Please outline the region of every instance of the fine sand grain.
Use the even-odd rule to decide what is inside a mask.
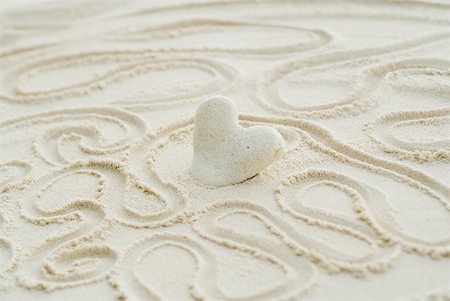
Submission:
[[[450,2],[436,0],[316,1],[288,0],[125,1],[113,0],[47,2],[38,0],[0,6],[0,300],[314,300],[450,300]],[[221,94],[233,100],[240,115],[236,128],[245,133],[252,126],[268,126],[283,137],[283,154],[254,177],[238,184],[215,187],[203,184],[191,175],[195,113],[201,101]]]

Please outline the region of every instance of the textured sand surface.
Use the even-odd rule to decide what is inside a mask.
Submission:
[[[450,300],[450,1],[328,1],[262,0],[182,2],[174,1],[55,1],[22,1],[0,7],[0,300],[300,300]],[[216,188],[198,183],[190,173],[194,113],[202,100],[218,94],[232,98],[238,107],[240,126],[268,125],[279,131],[286,142],[284,155],[259,174],[244,183]]]

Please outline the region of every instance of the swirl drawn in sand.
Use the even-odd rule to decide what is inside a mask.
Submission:
[[[12,264],[15,260],[14,256],[16,256],[15,247],[14,243],[8,238],[8,234],[13,230],[13,221],[8,218],[8,214],[6,212],[4,196],[0,201],[1,201],[3,205],[3,211],[0,212],[0,273],[0,290],[7,288],[11,278],[10,274],[13,268],[13,264]]]
[[[7,93],[0,96],[4,101],[33,104],[68,98],[87,96],[107,88],[111,85],[120,83],[144,75],[159,74],[170,71],[174,72],[181,69],[198,70],[208,77],[201,82],[189,82],[189,78],[185,78],[185,82],[175,82],[163,89],[156,85],[149,90],[154,94],[145,95],[144,100],[134,99],[139,98],[139,94],[135,95],[123,95],[123,97],[131,97],[131,100],[116,101],[117,104],[133,107],[148,103],[152,106],[161,107],[182,103],[180,99],[187,98],[202,97],[225,89],[233,83],[237,75],[236,71],[228,65],[215,61],[203,59],[156,59],[154,53],[145,49],[139,50],[100,52],[93,52],[54,56],[28,62],[9,71],[3,78],[3,86]],[[49,77],[47,82],[51,82],[55,72],[86,72],[83,67],[88,68],[96,67],[100,70],[95,74],[78,82],[71,82],[73,75],[71,75],[67,84],[45,89],[39,89],[22,87],[22,83],[28,83],[45,76],[47,72]],[[121,99],[120,95],[116,95],[115,98]],[[181,90],[183,84],[187,87]]]
[[[6,192],[14,188],[18,188],[22,187],[27,183],[31,181],[31,179],[29,176],[32,170],[32,166],[26,162],[16,160],[11,161],[0,164],[0,172],[1,176],[0,185],[0,192]]]
[[[450,141],[446,133],[445,126],[449,121],[450,108],[444,108],[439,110],[425,111],[403,111],[390,113],[379,117],[366,125],[365,129],[373,140],[381,145],[386,152],[396,154],[399,158],[412,160],[422,162],[437,160],[447,160],[450,156]],[[426,138],[422,137],[420,141],[413,140],[396,136],[395,131],[403,127],[412,126],[414,127],[418,125],[428,130],[426,134]],[[438,131],[441,124],[443,128],[442,134]],[[436,132],[433,137],[433,132]]]
[[[74,163],[35,181],[27,190],[28,200],[22,204],[21,218],[39,227],[56,224],[56,225],[76,222],[46,238],[44,242],[36,244],[15,264],[20,284],[28,288],[51,290],[81,285],[102,280],[117,256],[117,252],[111,247],[101,242],[107,235],[109,228],[116,223],[132,228],[159,228],[168,226],[182,221],[187,204],[166,202],[162,195],[140,181],[130,173],[125,165],[112,161],[91,160]],[[84,183],[81,190],[70,185],[72,182]],[[36,196],[32,193],[36,190],[40,191]]]
[[[248,207],[257,206],[245,201],[225,201],[222,206],[228,209],[236,207],[235,213],[244,214],[274,225],[264,226],[272,231],[275,237],[282,237],[297,256],[304,256],[330,272],[349,272],[359,275],[384,271],[392,266],[399,254],[395,245],[399,245],[407,252],[412,252],[433,257],[447,257],[449,253],[448,238],[432,243],[406,233],[398,228],[395,218],[396,212],[391,209],[392,204],[386,200],[386,196],[375,189],[367,187],[339,173],[325,170],[321,171],[305,173],[297,178],[292,176],[282,184],[284,188],[273,188],[280,199],[290,183],[302,179],[309,181],[317,179],[318,183],[325,183],[346,191],[349,197],[354,200],[352,207],[356,216],[344,216],[304,207],[301,212],[294,211],[279,201],[280,206],[297,220],[325,231],[333,231],[360,241],[368,246],[368,250],[378,251],[369,256],[370,252],[356,256],[347,250],[332,249],[337,245],[331,246],[311,239],[303,238],[279,217],[270,215],[266,217],[260,212],[248,213]],[[338,160],[393,179],[401,185],[406,185],[428,194],[441,204],[448,207],[448,188],[442,186],[438,181],[416,171],[402,168],[398,165],[391,165],[386,161],[380,160],[366,153],[355,150],[337,141],[325,130],[309,122],[296,120],[272,119],[250,116],[245,116],[244,120],[278,122],[297,127],[317,137],[302,134],[303,137],[309,139],[308,143],[313,150],[325,153]],[[166,148],[173,153],[180,143],[187,144],[183,157],[189,157],[191,128],[184,123],[179,125],[177,130],[171,134],[167,134],[169,138],[149,152],[149,167],[152,174],[159,174],[159,168],[155,165],[161,152]],[[229,246],[235,242],[244,239],[236,234],[232,237],[229,229],[212,231],[211,225],[206,227],[195,227],[201,236],[217,243]],[[166,178],[171,174],[160,175],[159,178],[165,178],[165,183],[176,187],[186,195],[190,195],[189,191],[196,182],[184,183],[186,173],[184,169],[189,166],[184,159],[180,166],[174,167],[178,175],[172,175],[173,181]],[[268,244],[258,244],[254,235],[244,237],[247,244],[277,255],[277,248],[266,249]],[[410,178],[428,178],[428,184],[442,192],[444,197],[440,197],[428,187]],[[189,213],[195,221],[202,220],[205,210],[200,208],[198,212]],[[232,214],[233,210],[229,210],[217,218],[221,219],[226,215]],[[366,161],[378,162],[379,169]],[[274,230],[275,225],[286,228],[285,230]],[[227,238],[226,243],[218,237],[223,235]],[[331,146],[326,146],[319,142],[317,138]],[[292,156],[296,157],[294,149]],[[386,212],[392,212],[391,217]],[[196,190],[195,194],[202,194]],[[294,196],[291,191],[290,198]]]
[[[33,133],[30,138],[32,150],[35,154],[47,163],[54,165],[66,164],[79,159],[85,155],[94,156],[116,153],[126,149],[132,141],[138,140],[150,132],[147,125],[143,119],[119,108],[109,107],[91,108],[80,108],[57,110],[0,122],[0,132],[4,134],[2,138],[6,139],[11,133],[26,133],[42,125],[42,130],[37,133]],[[75,142],[81,152],[73,159],[66,158],[63,152],[63,145],[70,142]]]
[[[245,255],[280,269],[285,273],[284,279],[258,292],[239,296],[227,291],[217,283],[220,269],[215,255],[201,243],[188,235],[163,233],[158,233],[140,240],[128,248],[122,262],[116,265],[116,269],[111,273],[110,280],[111,285],[119,292],[119,298],[135,298],[140,301],[149,298],[165,298],[155,291],[150,284],[139,276],[140,265],[145,258],[153,253],[158,249],[170,246],[185,250],[195,261],[195,278],[188,285],[189,295],[196,299],[205,299],[256,300],[275,298],[285,299],[297,295],[314,283],[314,270],[310,267],[309,275],[310,279],[306,278],[306,283],[299,287],[297,281],[305,280],[298,272],[272,256],[259,250],[243,248],[235,248],[234,252]]]
[[[186,53],[194,52],[197,53],[219,53],[249,55],[277,55],[304,51],[319,48],[327,44],[332,40],[332,35],[323,30],[310,29],[292,26],[272,25],[265,23],[247,22],[234,20],[202,19],[194,19],[156,26],[149,26],[141,28],[134,28],[112,33],[105,38],[121,41],[133,41],[152,40],[156,42],[163,40],[166,44],[170,45],[170,40],[190,35],[208,34],[212,35],[218,33],[226,36],[227,31],[251,32],[248,37],[249,42],[249,46],[233,47],[230,46],[226,47],[219,45],[215,47],[209,43],[203,46],[197,43],[189,48],[184,45],[180,46],[174,43],[173,47],[168,46],[160,49],[156,48],[154,52],[169,53],[173,52]],[[285,40],[296,42],[288,45],[279,45],[279,38],[274,41],[268,37],[272,31],[278,36],[283,34],[288,36]],[[237,44],[232,42],[233,34],[224,40],[228,45]],[[254,41],[255,37],[259,37],[258,32],[262,32],[261,41]],[[237,43],[245,45],[245,41],[241,39]],[[257,47],[251,47],[251,45],[256,43]],[[264,43],[268,44],[266,47]]]
[[[274,300],[339,297],[326,281],[337,279],[349,296],[372,293],[372,283],[381,283],[389,289],[377,292],[380,296],[392,298],[396,282],[389,279],[408,261],[408,279],[416,281],[422,276],[413,274],[414,267],[426,276],[432,271],[436,287],[425,279],[402,294],[423,299],[448,298],[448,289],[441,277],[450,256],[450,191],[445,170],[448,163],[448,94],[449,62],[445,57],[449,39],[450,5],[438,2],[396,1],[360,1],[212,1],[163,5],[95,2],[82,11],[79,5],[63,4],[55,10],[47,5],[33,16],[33,10],[11,14],[5,20],[4,48],[1,52],[1,110],[21,117],[1,116],[0,129],[2,156],[0,167],[0,257],[0,289],[25,292],[62,290],[60,297],[82,289],[96,297],[97,282],[108,283],[118,300],[175,299]],[[241,111],[241,126],[265,125],[275,127],[287,141],[286,155],[249,181],[219,189],[196,182],[189,174],[192,152],[192,117],[196,102],[214,94],[224,94],[236,99]],[[384,99],[386,87],[426,95],[421,104],[408,100]],[[318,91],[314,100],[305,98],[308,83]],[[360,136],[346,140],[339,136],[348,128]],[[388,158],[375,155],[374,145],[393,155]],[[67,18],[61,17],[69,6],[75,12]],[[334,85],[344,87],[342,95],[333,92]],[[302,118],[315,118],[315,123]]]
[[[307,106],[295,105],[285,101],[280,95],[280,82],[294,73],[320,67],[330,68],[333,64],[367,58],[373,56],[406,50],[448,39],[450,36],[448,32],[428,35],[412,40],[384,46],[368,49],[323,54],[312,58],[289,61],[273,68],[255,82],[254,100],[265,108],[276,114],[285,115],[299,118],[303,117],[330,118],[345,115],[359,114],[366,111],[378,103],[371,97],[383,79],[387,74],[398,70],[424,68],[425,73],[429,68],[448,69],[448,60],[422,58],[405,60],[366,68],[352,89],[341,99],[328,101],[324,104]]]

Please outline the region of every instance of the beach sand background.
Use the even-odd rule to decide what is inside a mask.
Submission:
[[[450,300],[450,3],[442,1],[249,1],[99,1],[22,1],[0,7],[0,300],[102,300],[195,299],[218,300]],[[288,148],[284,156],[252,179],[239,184],[215,188],[197,183],[188,172],[192,158],[192,119],[200,101],[218,94],[232,98],[239,109],[241,126],[269,125],[281,132]]]

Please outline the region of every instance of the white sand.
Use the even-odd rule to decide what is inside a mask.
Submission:
[[[150,299],[323,300],[450,300],[450,3],[442,1],[222,1],[200,2],[98,0],[18,3],[0,8],[0,300],[146,300]],[[196,108],[205,98],[220,94],[232,98],[238,106],[241,126],[265,125],[276,128],[286,141],[286,153],[257,176],[240,184],[216,188],[198,183],[188,172],[192,161],[192,123]]]

